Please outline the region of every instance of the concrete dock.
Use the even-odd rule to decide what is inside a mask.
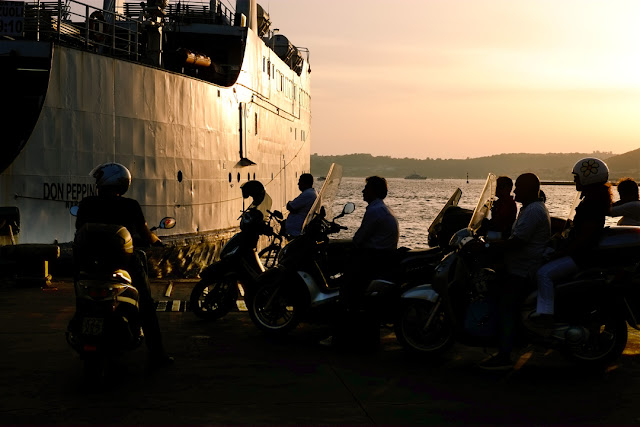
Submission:
[[[0,335],[3,357],[0,366],[0,425],[428,425],[640,425],[640,334],[631,329],[628,347],[620,362],[603,372],[586,372],[565,361],[559,354],[538,349],[523,349],[516,369],[508,373],[486,373],[475,366],[485,355],[483,350],[457,346],[449,357],[436,361],[410,359],[396,342],[392,331],[385,329],[380,350],[367,353],[349,352],[317,344],[326,331],[318,327],[302,327],[284,342],[272,342],[253,326],[247,313],[239,310],[212,324],[200,320],[184,308],[195,280],[153,280],[153,296],[160,301],[158,314],[167,348],[176,358],[175,365],[156,372],[147,371],[145,346],[123,357],[121,369],[103,387],[83,381],[81,360],[65,341],[64,332],[74,309],[73,282],[54,279],[51,290],[0,283]]]

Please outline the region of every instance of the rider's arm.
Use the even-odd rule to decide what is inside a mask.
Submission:
[[[371,211],[367,211],[364,215],[361,225],[354,235],[353,242],[356,247],[361,247],[370,237],[375,231],[376,227],[376,221]]]
[[[306,204],[305,199],[304,201],[303,193],[302,193],[286,204],[286,208],[291,212],[294,212],[303,208]]]
[[[138,202],[134,201],[131,205],[131,213],[134,217],[137,231],[144,244],[152,245],[157,244],[160,240],[149,228],[141,208]]]

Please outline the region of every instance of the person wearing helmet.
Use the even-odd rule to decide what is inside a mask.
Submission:
[[[79,204],[76,221],[76,231],[88,223],[117,224],[126,227],[133,237],[134,247],[134,255],[127,268],[132,278],[132,283],[138,290],[140,298],[140,312],[147,345],[149,350],[150,362],[154,367],[161,366],[173,362],[173,358],[167,355],[164,349],[159,324],[150,290],[147,268],[146,254],[138,248],[152,246],[163,245],[159,238],[150,231],[139,203],[134,199],[123,197],[131,183],[131,174],[126,167],[118,163],[104,163],[93,169],[90,174],[95,180],[99,195],[84,197]]]
[[[536,276],[538,288],[537,306],[535,311],[529,317],[532,323],[545,327],[553,325],[554,301],[554,283],[577,272],[579,268],[587,267],[596,261],[593,249],[599,242],[605,222],[605,218],[609,213],[612,201],[611,188],[608,182],[609,171],[605,162],[596,158],[584,158],[577,162],[572,171],[576,188],[581,194],[581,201],[577,207],[572,226],[563,248],[556,251],[552,256],[553,260],[542,266],[537,272]]]
[[[286,207],[289,212],[286,221],[286,231],[290,236],[295,237],[299,236],[302,232],[302,227],[309,212],[313,206],[318,195],[317,191],[313,188],[314,179],[312,174],[304,173],[300,175],[298,182],[298,187],[301,192],[297,197],[287,203]]]

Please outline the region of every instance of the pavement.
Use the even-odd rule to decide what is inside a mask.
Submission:
[[[475,365],[487,356],[484,349],[456,346],[446,357],[436,360],[410,358],[397,343],[391,330],[383,330],[381,347],[375,352],[346,351],[317,344],[328,332],[319,326],[302,326],[284,341],[270,341],[253,325],[246,311],[236,311],[215,322],[204,322],[191,313],[185,303],[196,280],[153,280],[152,287],[166,347],[176,359],[175,365],[156,371],[147,370],[145,346],[125,355],[116,371],[104,385],[84,381],[81,360],[65,341],[64,332],[74,310],[73,283],[68,279],[54,279],[51,289],[0,284],[0,337],[3,352],[0,368],[0,425],[408,425],[639,425],[640,417],[640,334],[631,328],[628,347],[618,363],[599,373],[578,369],[555,352],[532,348],[522,349],[516,369],[507,373],[483,372]]]

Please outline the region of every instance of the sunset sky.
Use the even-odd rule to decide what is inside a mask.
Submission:
[[[296,45],[310,48],[312,73],[312,152],[325,155],[362,152],[396,157],[467,158],[509,152],[585,152],[596,150],[621,153],[640,148],[640,0],[410,0],[392,1],[370,0],[261,0],[260,4],[269,11],[273,24]]]

